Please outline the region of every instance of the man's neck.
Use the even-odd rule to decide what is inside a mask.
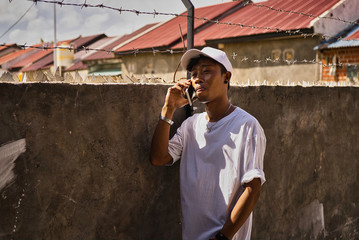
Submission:
[[[227,97],[226,99],[225,99],[221,101],[215,101],[207,103],[206,104],[207,120],[211,122],[215,122],[226,116],[232,112],[233,111],[232,106]]]

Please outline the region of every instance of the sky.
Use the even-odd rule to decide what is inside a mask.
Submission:
[[[85,36],[104,33],[108,36],[119,36],[130,33],[149,23],[164,21],[171,19],[174,16],[150,15],[145,15],[126,12],[119,13],[118,11],[101,8],[90,8],[71,6],[62,6],[56,5],[57,27],[57,40],[65,40],[74,38],[80,35]],[[0,43],[12,43],[32,45],[42,41],[49,42],[54,41],[54,3],[49,3],[39,2],[35,5],[32,1],[26,0],[0,0],[0,39]],[[102,4],[116,8],[129,9],[133,9],[141,11],[152,12],[174,13],[179,14],[187,10],[181,0],[64,0],[64,3],[75,3],[79,4],[86,3],[94,5],[103,3]],[[231,1],[232,0],[191,0],[195,8]],[[27,10],[26,15],[6,34],[2,36]]]

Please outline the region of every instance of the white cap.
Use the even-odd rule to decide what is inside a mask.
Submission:
[[[213,59],[214,60],[222,64],[225,68],[225,69],[233,74],[233,69],[231,64],[227,56],[223,51],[210,47],[206,47],[201,50],[201,51],[197,49],[191,49],[185,52],[181,59],[181,64],[183,68],[187,70],[187,68],[191,60],[191,59],[199,57],[201,55],[203,55]]]

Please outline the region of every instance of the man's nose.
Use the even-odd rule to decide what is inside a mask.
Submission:
[[[199,73],[200,74],[195,75],[197,76],[193,78],[192,81],[195,83],[203,82],[204,81],[203,76],[203,75]]]

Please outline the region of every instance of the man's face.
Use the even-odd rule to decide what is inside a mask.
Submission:
[[[196,93],[200,102],[207,103],[215,100],[219,98],[227,97],[227,84],[223,82],[225,82],[225,74],[221,74],[221,68],[219,64],[217,64],[209,59],[200,59],[197,64],[193,66],[191,73],[191,77],[192,85],[196,91]]]

